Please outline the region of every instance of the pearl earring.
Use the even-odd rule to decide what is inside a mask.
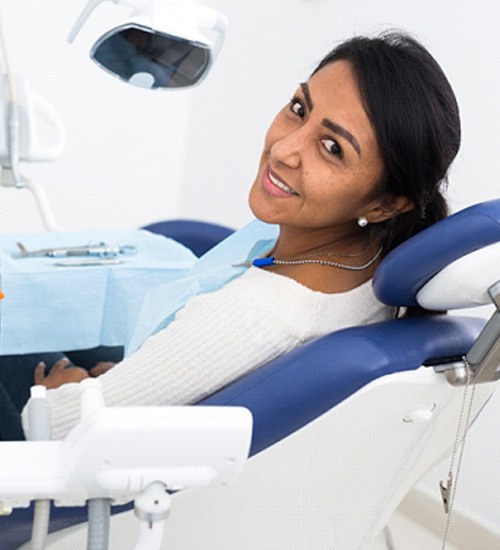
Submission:
[[[364,216],[360,216],[357,221],[358,225],[362,228],[366,227],[368,224],[369,223],[366,217]]]

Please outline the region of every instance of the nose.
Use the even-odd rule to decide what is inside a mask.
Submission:
[[[277,138],[271,146],[270,151],[271,160],[277,164],[281,164],[291,168],[298,169],[302,164],[305,141],[305,137],[300,128],[296,130],[283,134]]]

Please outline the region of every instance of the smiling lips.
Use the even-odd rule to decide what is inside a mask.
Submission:
[[[262,181],[263,186],[268,193],[274,196],[283,197],[298,196],[297,192],[286,184],[280,180],[273,174],[270,171],[267,167],[263,174]]]

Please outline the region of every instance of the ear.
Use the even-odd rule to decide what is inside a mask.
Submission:
[[[372,208],[367,212],[366,216],[370,224],[371,223],[379,223],[390,219],[402,213],[410,211],[414,208],[414,203],[406,197],[386,194],[373,204]]]

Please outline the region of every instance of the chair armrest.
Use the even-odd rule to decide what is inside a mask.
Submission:
[[[437,315],[433,316],[412,317],[347,329],[330,334],[301,347],[242,378],[202,401],[199,405],[234,405],[246,407],[252,412],[254,419],[253,439],[250,454],[255,454],[287,436],[338,404],[365,385],[382,376],[398,372],[417,369],[427,361],[439,358],[455,358],[468,352],[485,323],[485,319]]]

